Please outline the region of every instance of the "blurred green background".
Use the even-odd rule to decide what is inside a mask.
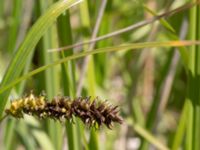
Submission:
[[[104,126],[97,130],[85,126],[79,119],[75,119],[73,124],[69,122],[63,123],[50,120],[40,120],[34,117],[26,116],[19,120],[9,117],[0,122],[0,149],[4,150],[60,150],[64,149],[77,150],[112,150],[128,150],[171,149],[176,150],[180,149],[195,150],[200,150],[200,128],[200,72],[199,68],[200,60],[199,46],[195,46],[176,48],[166,44],[160,48],[158,42],[185,40],[198,40],[200,35],[200,10],[197,1],[191,0],[91,0],[63,0],[59,1],[55,0],[0,0],[0,102],[0,118],[4,115],[5,108],[9,106],[11,100],[21,97],[33,90],[37,96],[44,91],[49,99],[57,95],[66,95],[71,97],[86,96],[98,97],[103,100],[107,100],[114,105],[119,105],[120,113],[124,120],[122,125],[115,124],[111,131]],[[158,43],[150,47],[144,45],[143,48],[137,49],[133,47],[119,52],[110,52],[116,50],[118,46],[133,43],[154,42]],[[58,51],[50,52],[51,49],[90,41],[103,36],[103,40],[71,47],[64,51]],[[110,47],[106,52],[87,56],[96,49]],[[76,59],[72,58],[67,62],[69,56],[78,56],[83,53],[83,58]],[[33,75],[29,73],[40,67],[44,68],[37,71]],[[163,13],[162,19],[155,17]],[[58,61],[66,58],[63,64]]]

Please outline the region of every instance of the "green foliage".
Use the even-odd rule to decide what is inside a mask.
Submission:
[[[0,9],[0,79],[2,79],[0,83],[0,127],[3,132],[0,139],[0,149],[12,150],[20,148],[31,149],[43,149],[60,150],[66,147],[71,150],[84,149],[88,150],[107,149],[133,149],[133,144],[129,141],[134,141],[138,149],[146,150],[152,147],[165,150],[171,149],[175,150],[179,149],[200,150],[199,140],[200,136],[199,120],[200,116],[199,88],[199,34],[199,5],[194,0],[186,4],[184,0],[177,1],[135,0],[108,0],[94,1],[68,0],[28,1],[24,0],[18,1],[9,1],[1,0]],[[31,105],[19,102],[17,107],[14,102],[9,103],[9,99],[24,97],[32,90],[38,95],[44,90],[49,101],[44,102],[45,108],[38,109],[44,105],[36,105],[31,99]],[[66,101],[61,104],[70,104],[70,112],[80,119],[76,119],[72,114],[69,118],[76,123],[67,120],[66,124],[48,119],[49,117],[58,120],[62,118],[60,103],[50,100],[57,95],[70,96],[74,101]],[[89,125],[94,126],[104,124],[109,127],[112,125],[108,118],[121,123],[121,119],[117,121],[115,112],[118,111],[115,105],[119,106],[119,110],[123,118],[123,123],[113,127],[111,131],[103,127],[99,129],[85,127],[84,124],[89,120],[84,117],[90,113]],[[92,100],[97,96],[107,99],[112,106],[105,103],[95,105]],[[90,102],[80,98],[78,102],[75,97],[91,96]],[[18,120],[4,115],[7,107],[6,113],[22,119]],[[28,116],[23,113],[35,114],[38,118]],[[58,114],[51,116],[52,111]],[[48,117],[43,116],[46,112]],[[88,44],[83,44],[84,40]],[[49,51],[54,48],[54,52]]]

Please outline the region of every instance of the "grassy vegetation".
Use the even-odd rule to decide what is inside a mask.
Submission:
[[[156,0],[134,0],[130,1],[110,0],[48,0],[44,1],[24,0],[19,1],[1,0],[0,7],[0,124],[0,149],[10,150],[21,149],[36,150],[34,149],[55,150],[67,149],[74,150],[84,149],[89,150],[114,149],[118,150],[125,149],[134,149],[147,150],[153,148],[164,150],[173,149],[200,150],[200,128],[200,105],[199,86],[200,62],[199,43],[200,34],[199,23],[200,9],[198,0],[187,1],[183,0],[172,1]],[[72,99],[80,96],[84,97],[91,96],[91,100],[98,96],[102,100],[107,100],[111,104],[119,106],[120,114],[123,118],[123,124],[114,124],[112,131],[103,126],[99,129],[89,128],[79,119],[74,117],[73,122],[67,121],[63,123],[48,119],[40,119],[36,117],[25,115],[23,119],[17,119],[5,115],[5,111],[10,105],[10,101],[27,95],[32,91],[38,96],[44,90],[49,100],[58,95],[68,96]]]

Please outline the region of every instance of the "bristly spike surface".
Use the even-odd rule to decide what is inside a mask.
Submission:
[[[46,95],[42,94],[38,96],[36,96],[31,92],[30,94],[24,97],[15,100],[11,102],[11,104],[10,108],[6,109],[5,112],[8,115],[10,115],[16,118],[23,118],[23,115],[26,114],[35,116],[41,119],[45,119],[48,118],[62,122],[66,120],[73,122],[73,116],[80,118],[86,125],[86,126],[93,127],[101,127],[104,123],[110,130],[113,126],[114,121],[115,122],[121,124],[122,124],[123,120],[119,115],[118,116],[119,112],[118,106],[114,106],[108,103],[108,101],[100,101],[98,97],[97,97],[93,100],[89,100],[92,98],[90,97],[85,97],[87,98],[79,97],[72,100],[69,97],[61,96],[60,95],[53,98],[52,101],[48,101],[46,97]]]

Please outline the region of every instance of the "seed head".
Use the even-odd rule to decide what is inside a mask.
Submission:
[[[36,116],[42,119],[48,118],[61,121],[66,120],[72,120],[73,116],[80,118],[84,123],[90,127],[95,126],[101,127],[104,123],[110,130],[112,127],[114,122],[122,124],[122,118],[117,114],[119,113],[118,106],[113,106],[108,103],[108,101],[101,101],[96,98],[95,99],[91,101],[91,97],[82,98],[84,97],[79,97],[72,100],[69,97],[57,96],[52,99],[52,101],[47,101],[46,97],[44,95],[36,96],[35,95],[31,93],[30,95],[17,99],[11,102],[11,107],[5,110],[6,114],[10,115],[16,118],[23,118],[23,115],[26,114]]]

